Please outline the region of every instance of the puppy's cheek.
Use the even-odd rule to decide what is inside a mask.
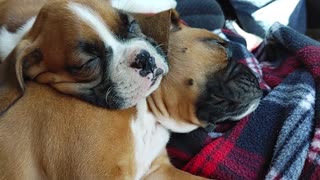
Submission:
[[[197,101],[196,106],[196,116],[201,120],[208,123],[214,123],[218,122],[223,119],[227,118],[229,111],[232,111],[224,104],[215,104],[216,101],[211,99],[210,95],[206,93],[207,94],[203,94]]]
[[[35,78],[36,82],[41,83],[47,84],[48,83],[72,83],[76,82],[74,78],[66,73],[57,74],[50,72],[45,72],[43,73],[42,73]]]
[[[160,68],[162,70],[163,70],[162,76],[164,74],[167,74],[169,70],[169,67],[166,59],[165,58],[158,55],[155,55],[155,60],[157,68]]]
[[[44,62],[43,61],[38,64],[32,65],[28,67],[24,67],[25,69],[25,70],[24,74],[31,79],[33,79],[38,76],[38,75],[47,71],[48,71],[48,70]]]
[[[80,88],[75,85],[76,84],[70,83],[60,83],[56,84],[51,84],[52,87],[61,92],[65,94],[69,94],[76,95],[80,94]]]

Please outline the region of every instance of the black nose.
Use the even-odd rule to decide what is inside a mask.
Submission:
[[[136,69],[141,69],[140,74],[140,75],[144,77],[151,73],[155,72],[154,71],[157,67],[155,62],[155,58],[152,56],[151,56],[149,52],[143,49],[137,55],[134,63],[132,63],[131,67],[138,68]]]

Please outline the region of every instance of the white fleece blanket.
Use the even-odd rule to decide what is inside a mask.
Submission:
[[[175,0],[111,0],[112,7],[123,10],[127,12],[138,13],[144,13],[153,14],[157,13],[174,8],[176,7],[176,3],[177,4]]]

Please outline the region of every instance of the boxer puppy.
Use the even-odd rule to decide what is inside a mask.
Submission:
[[[168,69],[164,53],[154,41],[142,34],[139,26],[132,16],[112,8],[107,0],[63,0],[57,1],[35,0],[5,0],[0,2],[0,61],[4,64],[0,70],[0,100],[1,106],[0,113],[6,109],[23,94],[25,78],[41,83],[48,84],[60,92],[78,97],[93,104],[112,109],[121,109],[131,107],[151,93],[158,86],[163,74],[167,73]],[[10,91],[10,87],[18,84],[21,88],[16,91]],[[18,77],[13,73],[18,72]]]
[[[165,146],[169,139],[170,131],[179,132],[188,132],[202,126],[212,121],[214,114],[201,117],[197,115],[198,101],[209,94],[206,90],[209,86],[222,82],[228,83],[233,81],[233,85],[240,83],[235,76],[251,79],[251,89],[256,96],[245,100],[248,107],[237,111],[242,115],[247,114],[250,105],[255,104],[261,96],[257,81],[247,68],[239,64],[228,64],[226,48],[219,44],[224,43],[220,38],[205,30],[189,28],[179,24],[170,34],[168,56],[171,71],[164,77],[159,88],[152,93],[147,99],[143,99],[134,107],[124,110],[113,111],[92,105],[72,97],[61,94],[44,85],[28,82],[24,96],[18,101],[0,117],[0,179],[153,179],[202,179],[177,169],[172,166],[165,151]]]

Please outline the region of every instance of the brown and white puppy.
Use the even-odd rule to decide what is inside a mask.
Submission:
[[[154,41],[142,34],[138,25],[132,16],[112,8],[107,0],[58,0],[53,1],[41,0],[2,0],[0,4],[0,62],[4,63],[0,72],[0,87],[5,80],[10,78],[11,83],[18,83],[21,87],[10,99],[0,93],[0,102],[11,102],[20,97],[23,92],[24,79],[28,78],[40,83],[48,84],[63,93],[76,96],[93,104],[112,109],[121,109],[133,106],[141,99],[148,95],[158,86],[163,74],[167,73],[168,69],[164,54]],[[13,74],[7,73],[14,64],[20,66],[19,76],[15,79]],[[0,108],[0,112],[5,110]]]
[[[215,82],[211,81],[220,75],[239,74],[246,71],[242,65],[227,66],[227,53],[224,47],[214,42],[222,42],[220,38],[205,30],[189,28],[178,24],[170,35],[168,57],[171,71],[163,79],[159,88],[146,99],[142,99],[135,107],[124,110],[112,111],[92,105],[72,97],[61,94],[46,86],[30,82],[26,86],[25,94],[13,106],[0,116],[0,179],[153,179],[202,179],[177,169],[171,165],[165,151],[165,146],[169,139],[170,131],[179,132],[187,132],[204,125],[211,119],[202,119],[197,116],[197,103],[208,85]],[[258,95],[260,91],[255,79],[251,84]],[[246,103],[251,103],[257,100],[260,96],[257,96]],[[250,73],[245,75],[251,78],[255,75]],[[239,73],[230,73],[230,70],[234,70]],[[11,87],[12,90],[19,87]]]

